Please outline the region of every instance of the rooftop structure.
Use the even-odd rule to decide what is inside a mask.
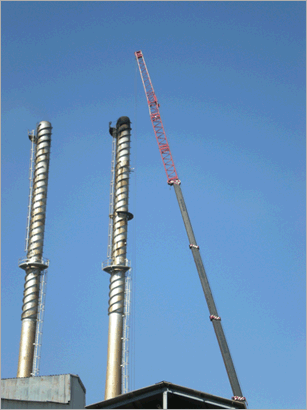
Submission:
[[[241,402],[224,398],[188,388],[170,383],[170,382],[163,381],[153,385],[136,390],[104,401],[89,405],[84,408],[89,409],[133,409],[137,408],[142,409],[193,409],[197,408],[210,409],[245,409],[246,405],[244,401]]]
[[[59,409],[80,409],[85,407],[85,400],[86,390],[78,375],[68,374],[61,375],[43,376],[21,378],[1,379],[1,408],[13,409],[17,408],[24,409],[44,409],[48,408]]]

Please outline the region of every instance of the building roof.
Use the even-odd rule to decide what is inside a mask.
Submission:
[[[164,381],[162,381],[153,385],[129,392],[110,399],[86,406],[85,408],[90,409],[119,408],[124,409],[143,408],[152,409],[156,408],[167,409],[179,409],[208,408],[212,409],[219,408],[225,409],[227,408],[246,409],[246,403],[224,398],[174,384]]]

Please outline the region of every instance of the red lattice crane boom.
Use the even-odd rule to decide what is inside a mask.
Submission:
[[[154,91],[153,87],[146,65],[145,60],[143,56],[141,51],[135,52],[146,96],[149,109],[149,113],[162,159],[166,174],[167,174],[167,182],[170,183],[174,181],[178,180],[178,178],[176,170],[162,122],[159,110],[159,106],[156,95]]]
[[[246,402],[246,398],[243,396],[226,339],[213,297],[197,243],[194,234],[181,189],[179,180],[166,135],[164,129],[159,110],[159,105],[149,74],[142,51],[136,51],[135,55],[140,72],[148,104],[150,116],[159,148],[165,170],[168,184],[174,186],[174,188],[182,216],[188,237],[189,241],[189,246],[192,252],[193,256],[207,303],[210,315],[209,317],[213,325],[225,366],[233,393],[233,400]]]

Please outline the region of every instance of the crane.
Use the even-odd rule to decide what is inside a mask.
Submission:
[[[243,396],[236,372],[228,346],[221,322],[221,318],[218,314],[205,269],[203,263],[199,248],[197,244],[189,216],[180,185],[181,181],[179,180],[166,135],[164,129],[159,109],[160,105],[157,99],[149,74],[142,51],[135,51],[135,56],[139,69],[148,105],[150,117],[167,177],[167,183],[174,188],[189,241],[189,247],[192,252],[210,314],[209,318],[213,325],[225,366],[233,394],[233,400],[246,402],[246,398]]]

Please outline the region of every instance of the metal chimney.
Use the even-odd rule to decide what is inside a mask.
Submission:
[[[39,300],[42,300],[43,296],[41,293],[41,275],[48,266],[50,262],[43,259],[43,251],[47,195],[49,162],[50,156],[51,134],[52,127],[49,121],[41,121],[36,128],[36,132],[29,133],[29,137],[32,143],[33,162],[35,152],[35,161],[34,174],[32,178],[32,158],[30,169],[30,194],[28,223],[26,245],[26,250],[27,254],[26,258],[20,261],[19,267],[25,270],[26,274],[25,279],[24,294],[21,319],[22,323],[19,356],[17,377],[30,377],[32,374],[37,328],[37,321]]]
[[[108,308],[109,318],[108,348],[107,363],[107,369],[105,395],[105,400],[121,395],[122,361],[123,318],[124,314],[125,284],[125,273],[129,268],[126,257],[128,220],[132,219],[133,215],[128,212],[129,183],[130,165],[130,119],[124,116],[119,118],[115,128],[110,128],[110,133],[116,140],[116,151],[114,185],[114,199],[113,214],[109,216],[113,223],[113,227],[111,236],[112,240],[111,259],[109,264],[102,269],[110,274],[109,310]]]

